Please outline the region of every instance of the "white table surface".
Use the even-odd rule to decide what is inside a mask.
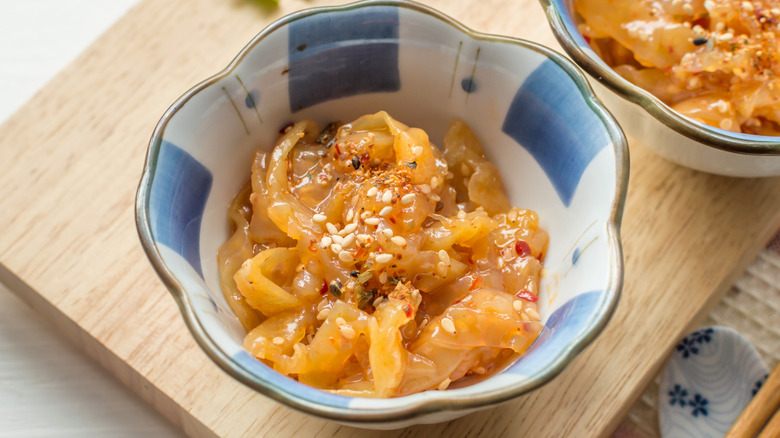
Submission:
[[[0,438],[61,437],[182,437],[182,433],[93,362],[61,338],[47,322],[0,284]],[[0,124],[4,121],[133,5],[137,0],[0,0]]]

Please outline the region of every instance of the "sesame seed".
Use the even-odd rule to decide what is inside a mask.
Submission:
[[[379,213],[380,216],[385,217],[392,213],[393,209],[391,206],[385,206]]]
[[[379,189],[375,186],[371,186],[366,193],[367,196],[369,197],[373,197],[377,194],[378,190]]]
[[[387,283],[388,279],[388,276],[386,272],[382,272],[379,276],[379,279],[380,283],[384,284]]]
[[[341,235],[337,234],[333,234],[335,235],[330,236],[333,242],[334,243],[342,245],[343,243],[343,239],[344,239]]]
[[[382,295],[374,300],[372,304],[375,309],[379,304],[380,304],[383,302],[384,298]]]
[[[342,245],[337,243],[332,243],[334,244],[330,245],[330,249],[334,254],[338,254],[339,253],[343,250]]]
[[[353,233],[356,229],[357,228],[357,224],[355,223],[351,223],[347,225],[346,225],[343,231],[347,234]]]
[[[441,183],[441,179],[437,176],[435,176],[431,178],[430,186],[434,189],[438,187]]]
[[[430,199],[436,202],[437,202],[441,200],[440,196],[439,196],[435,194],[431,194],[430,196],[429,194]]]
[[[715,2],[712,0],[705,0],[704,3],[704,7],[711,13],[715,7]]]
[[[447,389],[451,382],[451,378],[447,378],[441,382],[438,386],[438,390],[443,391]]]
[[[285,341],[284,338],[280,337],[276,336],[278,337],[274,337],[272,341],[273,343],[274,344],[278,346],[283,345]]]
[[[350,252],[345,250],[342,250],[339,254],[339,259],[344,262],[349,263],[354,262],[354,258]]]
[[[391,242],[401,247],[406,246],[406,239],[401,236],[393,236],[390,240],[391,240]]]
[[[389,228],[386,228],[382,230],[382,234],[387,237],[389,238],[393,237],[393,230]]]
[[[380,219],[376,217],[370,217],[365,219],[365,223],[369,225],[378,225],[380,221]]]
[[[443,262],[439,262],[437,265],[437,271],[442,277],[446,277],[447,273],[447,264],[446,264]]]
[[[780,16],[780,8],[773,8],[769,10],[771,14],[776,16]]]
[[[443,249],[442,249],[438,251],[438,256],[440,260],[446,264],[450,264],[450,257],[447,251]]]
[[[331,234],[337,234],[338,232],[338,231],[337,227],[333,224],[329,222],[326,225],[326,227],[327,231]]]
[[[352,245],[355,241],[355,237],[356,238],[355,234],[348,234],[348,235],[344,237],[342,244],[343,247],[348,247]]]
[[[318,303],[317,308],[318,312],[319,311],[323,310],[328,303],[328,301],[327,299],[323,299]]]
[[[328,236],[324,236],[321,241],[321,246],[322,248],[326,248],[330,246],[332,242],[332,238]]]
[[[340,327],[346,325],[346,320],[342,317],[337,317],[335,321],[336,325]]]
[[[382,196],[382,202],[386,203],[390,203],[392,200],[393,194],[389,189],[385,191]]]
[[[420,191],[425,194],[430,194],[431,192],[431,187],[427,184],[423,184],[419,186]]]
[[[347,339],[351,340],[355,338],[357,335],[356,331],[351,327],[349,326],[342,326],[341,328],[340,326],[340,331],[341,335]]]
[[[393,258],[393,256],[394,255],[385,253],[386,254],[380,254],[376,256],[376,262],[382,264],[390,262]]]
[[[357,240],[361,242],[365,243],[366,241],[369,237],[367,234],[357,234]]]
[[[316,213],[318,214],[314,214],[312,218],[314,222],[318,223],[322,223],[326,221],[327,220],[327,216],[321,213]]]
[[[694,10],[693,9],[692,5],[688,3],[687,3],[682,6],[683,13],[684,12],[689,15],[693,15]]]
[[[459,210],[457,214],[457,218],[460,219],[465,219],[466,215],[466,212],[463,210]]]
[[[296,268],[296,272],[299,273],[303,271],[304,267],[305,266],[301,263],[299,263]]]
[[[413,203],[415,199],[415,195],[412,193],[411,193],[404,195],[401,199],[402,206],[403,205],[409,205]]]
[[[474,373],[482,375],[486,373],[486,371],[485,367],[480,366],[473,369]]]
[[[354,217],[354,210],[350,209],[351,210],[348,210],[346,217],[346,222],[351,222]]]
[[[448,317],[441,319],[441,325],[444,330],[449,333],[453,335],[456,334],[456,331],[453,320]]]
[[[521,312],[523,308],[523,304],[522,301],[518,300],[514,300],[513,303],[513,307],[516,311]]]
[[[521,320],[525,322],[529,322],[530,320],[530,319],[526,313],[521,313],[520,316]]]
[[[360,217],[365,220],[367,218],[371,215],[371,212],[367,211],[363,211],[365,212],[361,213]]]
[[[720,128],[727,130],[731,128],[733,123],[731,119],[722,119],[719,123]]]
[[[423,147],[421,146],[415,146],[413,147],[412,148],[412,152],[415,157],[418,157],[422,155],[423,151]]]
[[[534,308],[530,307],[525,311],[525,312],[531,320],[535,321],[539,321],[540,317],[538,313]]]
[[[742,4],[741,3],[743,9],[747,12],[753,12],[754,10],[752,3],[745,1],[743,1]]]
[[[733,38],[733,34],[729,32],[721,34],[719,39],[724,40],[729,40]]]

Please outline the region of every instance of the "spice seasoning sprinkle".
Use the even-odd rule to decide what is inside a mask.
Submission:
[[[448,333],[453,335],[457,333],[456,332],[455,326],[453,320],[448,317],[446,317],[441,320],[441,325],[444,330]]]

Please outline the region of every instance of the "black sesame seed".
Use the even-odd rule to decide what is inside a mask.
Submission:
[[[337,138],[333,137],[325,144],[326,149],[328,149],[334,145],[336,141],[336,139]]]
[[[697,46],[703,45],[707,43],[708,39],[703,37],[698,37],[693,40],[693,44]]]
[[[361,164],[360,158],[356,156],[353,156],[351,160],[352,165],[356,171],[357,170],[358,170]]]
[[[416,169],[417,165],[416,161],[410,161],[412,162],[407,162],[403,164],[405,165],[412,169]]]
[[[354,270],[350,272],[350,276],[355,277],[357,277],[360,273],[359,271],[355,270]]]
[[[337,298],[340,298],[342,294],[342,284],[338,280],[332,281],[329,286],[329,290],[332,295]]]

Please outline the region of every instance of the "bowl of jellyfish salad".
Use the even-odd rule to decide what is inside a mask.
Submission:
[[[531,42],[474,32],[434,9],[403,1],[366,2],[307,10],[282,18],[258,34],[227,68],[197,85],[171,105],[154,130],[137,196],[136,219],[141,242],[152,264],[175,299],[196,342],[218,366],[245,385],[293,409],[342,423],[375,429],[445,421],[504,402],[546,384],[604,329],[618,302],[623,276],[620,224],[628,180],[627,146],[620,128],[594,95],[577,68],[559,54]]]

